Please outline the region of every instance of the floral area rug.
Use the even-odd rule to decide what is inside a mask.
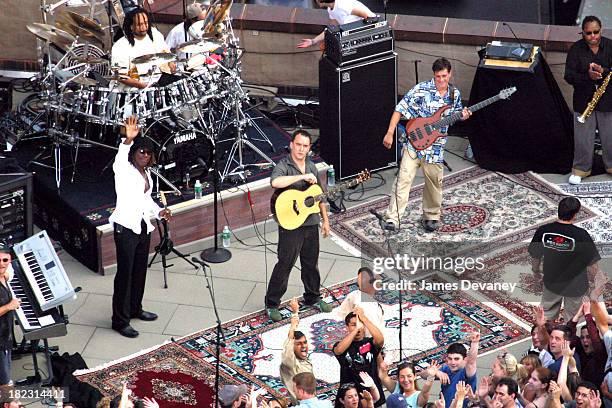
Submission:
[[[106,396],[113,397],[120,394],[124,383],[132,390],[134,396],[138,398],[148,397],[155,398],[161,407],[185,408],[190,407],[210,407],[214,398],[214,369],[211,373],[209,365],[203,365],[201,359],[174,343],[168,343],[149,351],[89,370],[81,370],[74,373],[76,378],[93,386]]]
[[[598,247],[602,258],[612,258],[612,182],[584,182],[578,185],[562,184],[558,185],[564,192],[574,195],[580,199],[582,204],[595,211],[599,212],[600,216],[596,218],[577,223],[577,225],[587,230],[592,237]]]
[[[513,175],[501,175],[475,166],[446,176],[443,180],[443,203],[441,225],[436,233],[428,233],[421,227],[423,184],[415,186],[411,189],[408,206],[401,220],[399,232],[385,234],[377,220],[369,211],[374,210],[384,214],[389,204],[389,198],[380,199],[349,209],[344,213],[331,216],[331,228],[336,234],[351,245],[360,249],[364,257],[372,258],[398,254],[450,256],[469,253],[474,256],[484,256],[502,248],[529,241],[539,226],[556,220],[558,203],[565,193],[532,172]],[[578,222],[594,222],[602,218],[602,213],[592,209],[586,202],[578,217]]]
[[[402,325],[402,342],[403,356],[423,367],[433,360],[441,362],[447,346],[455,341],[466,342],[468,332],[478,329],[481,333],[480,353],[488,352],[511,344],[528,337],[528,324],[503,308],[487,306],[468,294],[440,287],[427,290],[414,290],[405,292],[402,299],[403,320],[399,319],[399,293],[395,291],[380,292],[378,299],[384,309],[386,350],[396,362],[399,357],[399,326]],[[162,406],[186,406],[187,401],[203,399],[214,380],[216,330],[212,328],[198,332],[149,352],[79,374],[77,378],[92,385],[108,395],[116,395],[124,381],[138,395],[154,395]],[[264,311],[251,314],[223,325],[226,345],[221,356],[221,383],[242,383],[265,389],[270,396],[287,397],[287,391],[279,376],[282,348],[288,332],[291,312],[286,306],[280,307],[284,319],[276,324],[270,321]],[[315,375],[319,382],[318,393],[324,398],[334,399],[339,378],[339,365],[332,351],[332,346],[346,335],[344,317],[333,313],[324,314],[315,309],[303,307],[300,313],[301,320],[299,328],[308,338]],[[356,281],[352,280],[332,287],[323,300],[337,307],[350,291],[357,290]],[[446,284],[442,279],[432,278],[429,283]]]

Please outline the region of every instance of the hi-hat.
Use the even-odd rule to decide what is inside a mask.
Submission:
[[[137,65],[140,64],[152,64],[159,65],[170,62],[176,60],[176,55],[172,53],[155,53],[151,54],[147,54],[133,59],[132,62]]]
[[[55,45],[62,49],[67,50],[76,38],[69,33],[49,24],[37,23],[30,23],[26,25],[28,30],[40,39],[49,41]]]
[[[104,35],[104,31],[99,23],[89,18],[74,12],[65,10],[60,14],[64,17],[69,21],[71,21],[76,25],[80,27],[100,35]]]

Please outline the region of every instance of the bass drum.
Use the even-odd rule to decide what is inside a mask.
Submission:
[[[147,129],[145,136],[151,139],[156,146],[156,156],[157,164],[161,166],[163,176],[174,183],[185,185],[191,180],[198,179],[204,179],[213,165],[213,145],[204,132],[193,128],[183,128],[175,122],[172,127],[166,121],[161,119]]]

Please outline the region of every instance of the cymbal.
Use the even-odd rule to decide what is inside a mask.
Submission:
[[[72,78],[74,79],[71,81],[80,85],[89,86],[95,86],[98,84],[96,80],[89,78],[81,76],[79,77]]]
[[[120,74],[116,73],[116,74],[104,76],[103,78],[109,80],[117,80],[130,79],[130,76],[128,75]]]
[[[69,33],[49,24],[37,23],[30,23],[26,25],[26,26],[29,31],[40,39],[49,41],[62,49],[67,50],[76,38]]]
[[[104,36],[96,32],[78,26],[71,21],[56,21],[55,26],[75,36],[79,36],[81,40],[82,39],[90,41],[94,41],[102,45],[104,44]]]
[[[207,52],[211,52],[223,45],[213,41],[206,41],[198,39],[183,43],[176,47],[176,52],[180,51],[184,53],[191,54],[195,54]]]
[[[101,26],[95,21],[87,17],[81,15],[77,13],[70,11],[64,10],[61,14],[66,17],[75,24],[80,27],[88,30],[97,34],[104,35],[104,32]]]
[[[91,64],[107,64],[109,61],[105,59],[96,57],[77,57],[74,59],[80,63]]]
[[[135,64],[146,64],[144,63],[159,65],[176,60],[176,55],[172,53],[155,53],[153,54],[147,54],[133,59],[132,62]]]

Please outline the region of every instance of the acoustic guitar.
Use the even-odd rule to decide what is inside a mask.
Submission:
[[[452,107],[450,105],[446,105],[437,110],[433,116],[425,118],[416,118],[407,121],[405,139],[417,150],[424,150],[431,146],[438,138],[446,136],[442,132],[441,134],[440,129],[453,124],[460,120],[462,116],[462,112],[458,112],[442,118],[442,114]],[[472,106],[467,108],[472,112],[474,112],[500,100],[509,98],[518,88],[512,87],[501,90],[499,94],[489,98]],[[400,142],[405,142],[405,140],[400,139]]]
[[[319,213],[320,211],[319,203],[324,199],[348,188],[353,187],[371,178],[370,172],[366,169],[358,174],[356,178],[350,181],[344,182],[329,188],[327,192],[323,192],[322,188],[317,184],[310,185],[306,190],[302,191],[296,189],[276,190],[271,197],[271,210],[281,227],[287,230],[293,230],[298,228],[305,222],[309,215]]]

